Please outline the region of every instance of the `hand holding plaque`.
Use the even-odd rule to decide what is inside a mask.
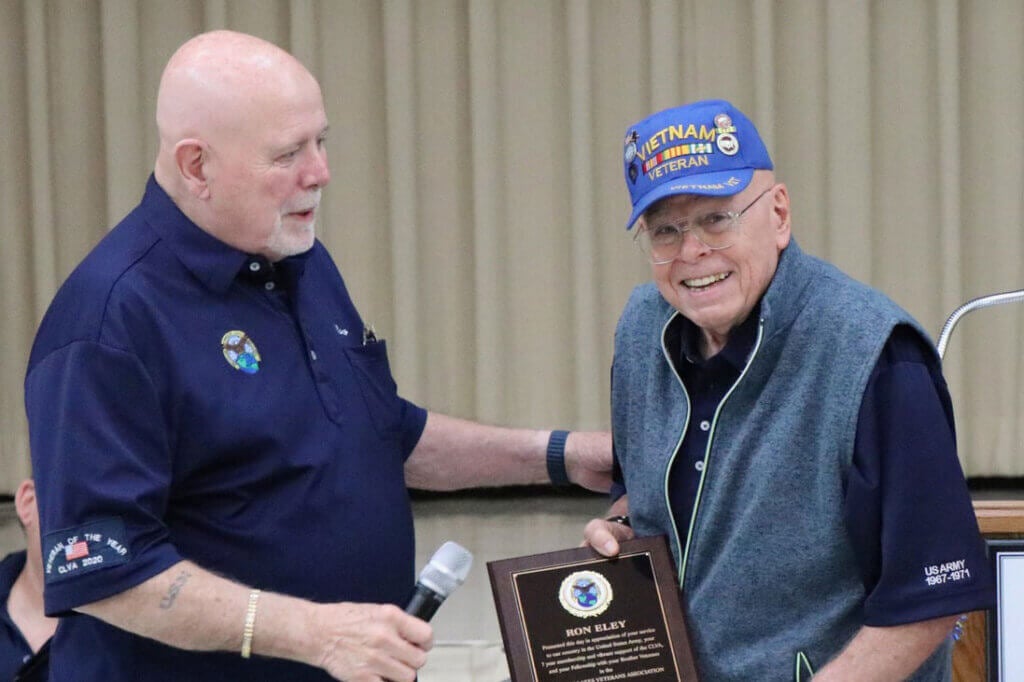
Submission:
[[[623,541],[618,557],[606,558],[588,547],[488,562],[488,568],[512,682],[611,682],[617,680],[635,680],[639,682],[697,682],[697,677],[680,602],[675,573],[664,535]]]

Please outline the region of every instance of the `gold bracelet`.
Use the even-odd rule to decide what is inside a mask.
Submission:
[[[257,589],[253,589],[249,595],[248,605],[246,613],[241,650],[241,657],[246,659],[250,658],[251,653],[258,602],[261,590]]]

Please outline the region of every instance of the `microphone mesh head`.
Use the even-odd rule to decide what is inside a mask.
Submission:
[[[434,554],[419,576],[419,582],[429,587],[442,597],[446,598],[460,585],[464,582],[471,568],[473,558],[470,552],[455,542],[449,541],[443,544]]]

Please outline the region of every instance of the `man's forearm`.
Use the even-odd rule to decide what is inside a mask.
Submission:
[[[545,430],[516,429],[490,426],[431,412],[421,437],[405,466],[406,483],[410,487],[433,490],[450,490],[463,488],[489,486],[545,484],[550,483],[545,456],[550,432]],[[565,458],[570,479],[577,484],[593,489],[606,491],[610,485],[611,447],[610,435],[604,432],[573,432],[566,443]]]
[[[407,485],[417,488],[439,490],[493,485],[534,484],[547,482],[547,474],[542,454],[546,447],[548,432],[495,427],[430,412],[422,436],[406,463],[405,472]]]
[[[240,651],[251,589],[216,575],[190,562],[183,561],[127,591],[75,609],[122,629],[183,649],[211,651]],[[315,656],[308,643],[314,639],[305,632],[303,600],[272,593],[262,593],[259,599],[253,649],[255,653],[308,662]]]
[[[833,682],[855,680],[867,682],[899,680],[906,679],[929,657],[950,633],[956,620],[956,616],[946,616],[911,624],[888,627],[874,627],[864,626],[850,641],[840,654],[814,675],[815,682]]]
[[[432,630],[426,622],[405,613],[394,604],[340,603],[317,603],[277,593],[261,592],[257,600],[251,644],[251,654],[297,661],[319,667],[338,680],[354,679],[411,681],[426,661],[426,652],[432,647]],[[204,570],[191,562],[183,561],[125,592],[75,609],[120,628],[178,648],[201,651],[221,650],[241,653],[252,589]]]

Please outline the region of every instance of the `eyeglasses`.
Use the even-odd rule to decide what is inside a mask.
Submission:
[[[633,239],[654,266],[672,262],[678,254],[685,233],[690,231],[697,240],[710,250],[722,250],[734,245],[740,218],[761,198],[774,189],[774,185],[762,192],[740,211],[717,211],[708,213],[674,223],[666,223],[640,229]]]

